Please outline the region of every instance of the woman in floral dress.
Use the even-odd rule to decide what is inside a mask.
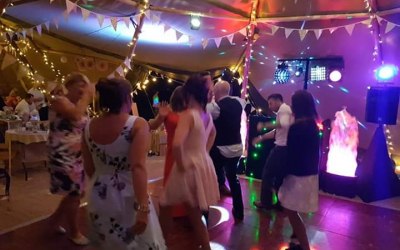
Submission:
[[[83,143],[83,151],[85,171],[92,181],[88,209],[90,220],[91,233],[90,237],[94,246],[101,249],[111,249],[115,250],[130,249],[147,250],[166,249],[157,215],[148,195],[147,190],[147,175],[146,166],[147,150],[149,142],[149,127],[147,122],[141,118],[129,115],[131,107],[131,86],[126,80],[118,79],[105,79],[99,81],[95,88],[99,94],[99,104],[104,114],[90,121],[85,128]]]
[[[66,78],[65,85],[67,91],[66,95],[56,95],[49,96],[50,106],[52,114],[50,122],[50,129],[48,142],[49,154],[49,165],[51,180],[51,185],[50,189],[51,193],[65,195],[59,206],[50,219],[50,226],[60,233],[66,233],[66,230],[60,225],[66,223],[69,239],[77,245],[87,245],[89,242],[87,238],[81,234],[78,225],[78,215],[80,200],[84,193],[84,174],[81,153],[81,142],[82,132],[87,120],[85,115],[86,109],[92,98],[94,90],[92,85],[86,76],[78,73],[73,73]]]

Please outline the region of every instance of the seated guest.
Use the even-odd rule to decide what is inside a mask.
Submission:
[[[36,107],[36,110],[38,110],[40,119],[41,121],[48,120],[48,110],[47,101],[44,95],[37,84],[36,84],[30,89],[29,89],[28,93],[32,94],[34,97],[34,103]]]
[[[14,88],[10,91],[9,96],[6,97],[6,104],[7,106],[13,108],[11,109],[15,109],[17,105],[21,99],[18,95],[17,97],[17,89]]]
[[[25,117],[28,116],[28,118],[29,118],[32,111],[35,110],[35,106],[33,102],[34,97],[32,94],[28,93],[27,93],[24,99],[21,100],[17,105],[15,109],[15,113],[19,116],[21,117]]]

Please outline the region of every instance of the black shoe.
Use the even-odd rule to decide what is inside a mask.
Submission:
[[[275,208],[274,205],[264,205],[260,202],[262,201],[254,201],[253,204],[257,209],[271,210]]]
[[[234,218],[235,224],[239,224],[239,223],[243,222],[244,217],[243,212],[243,210],[241,213],[237,211],[234,209],[232,209],[232,214]]]

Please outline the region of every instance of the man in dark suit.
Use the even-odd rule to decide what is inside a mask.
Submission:
[[[242,114],[245,104],[246,104],[244,100],[237,97],[229,96],[230,90],[230,84],[225,81],[219,81],[214,87],[215,100],[217,105],[212,112],[214,120],[214,124],[217,132],[215,142],[210,152],[217,173],[219,185],[225,185],[225,174],[228,181],[232,196],[233,204],[232,212],[236,223],[243,221],[243,212],[244,214],[242,195],[240,183],[237,177],[236,172],[239,160],[243,152],[243,148],[240,131]]]

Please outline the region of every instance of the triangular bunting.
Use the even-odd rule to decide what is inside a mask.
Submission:
[[[176,30],[175,33],[176,31],[176,41],[180,41],[179,40],[183,35],[184,34]]]
[[[107,79],[111,79],[115,77],[115,72],[110,73],[107,77]]]
[[[145,17],[150,20],[151,20],[151,17],[152,13],[148,10],[147,9],[144,13]]]
[[[152,14],[150,17],[151,20],[153,25],[158,24],[160,21],[160,17],[156,16],[158,15]]]
[[[168,31],[168,30],[172,28],[168,25],[164,24],[164,33]]]
[[[234,34],[231,34],[226,37],[230,43],[231,45],[233,42]]]
[[[115,17],[111,17],[111,23],[115,31],[117,31],[118,19]]]
[[[337,28],[335,27],[329,29],[330,34],[331,34],[337,30]]]
[[[42,28],[41,24],[40,24],[36,26],[36,29],[39,35],[41,36],[42,32]]]
[[[2,70],[6,68],[16,62],[16,59],[12,56],[7,53],[6,53],[3,59],[3,62],[1,66],[1,70]]]
[[[352,25],[346,25],[345,28],[346,30],[349,34],[351,36],[355,26],[355,24],[350,24]]]
[[[131,60],[127,57],[124,62],[125,66],[129,68],[130,70],[131,68]]]
[[[69,14],[76,9],[77,5],[75,3],[68,0],[66,0],[66,6],[68,15]]]
[[[47,30],[48,32],[50,29],[50,22],[48,21],[49,22],[44,23],[45,27]]]
[[[33,28],[29,28],[28,30],[27,28],[27,33],[32,39],[33,35]]]
[[[381,16],[376,16],[377,21],[380,23],[382,22],[383,18],[379,17]]]
[[[67,10],[66,9],[63,13],[64,18],[67,22],[68,20],[69,16],[70,12],[69,14]]]
[[[56,17],[53,21],[54,24],[57,30],[59,27],[59,21]]]
[[[26,38],[26,31],[24,28],[21,32],[22,35],[25,40]]]
[[[116,72],[121,76],[124,76],[124,71],[122,67],[123,66],[119,66],[115,71]]]
[[[95,15],[97,16],[97,19],[100,27],[102,27],[102,26],[104,22],[104,16],[100,14]]]
[[[246,27],[244,29],[243,27],[240,31],[239,29],[239,33],[243,35],[243,36],[247,36],[247,32]]]
[[[80,8],[81,10],[82,17],[84,21],[86,21],[90,15],[91,12],[88,10],[84,8]]]
[[[129,28],[130,24],[130,17],[124,17],[123,20],[126,25],[127,28]]]
[[[285,28],[285,36],[287,39],[290,35],[294,30],[295,29],[291,29]]]
[[[315,35],[317,40],[319,40],[320,36],[322,35],[322,31],[324,30],[321,29],[316,29],[318,30],[314,30]]]
[[[209,41],[208,39],[203,39],[202,42],[202,46],[204,50],[207,46]]]
[[[279,28],[278,26],[271,26],[271,35],[274,35]]]
[[[361,22],[363,24],[367,26],[371,25],[372,20],[369,18]]]
[[[394,28],[396,27],[395,23],[389,22],[388,21],[385,29],[385,34],[389,32]]]
[[[298,33],[299,31],[300,40],[303,41],[308,32],[308,30],[299,30]]]
[[[218,49],[221,43],[222,37],[216,37],[218,38],[214,38],[214,40],[216,44],[216,45]]]
[[[27,68],[23,65],[19,65],[18,67],[17,74],[17,81],[21,80],[26,73],[27,72]]]

